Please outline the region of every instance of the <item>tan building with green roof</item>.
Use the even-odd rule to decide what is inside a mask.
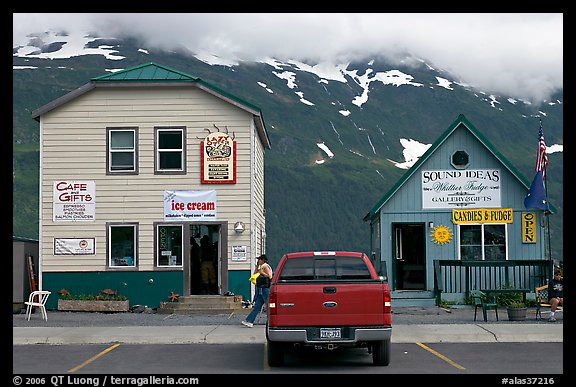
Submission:
[[[57,293],[62,288],[74,294],[92,294],[108,287],[129,298],[130,303],[157,307],[173,293],[181,295],[206,294],[222,295],[228,292],[250,298],[249,273],[257,256],[265,252],[266,228],[264,201],[264,152],[271,147],[261,109],[193,76],[155,63],[149,63],[95,78],[85,85],[33,111],[32,116],[40,123],[40,218],[39,279],[41,288]],[[51,297],[48,307],[56,307],[57,297]]]

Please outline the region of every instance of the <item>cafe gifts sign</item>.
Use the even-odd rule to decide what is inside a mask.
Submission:
[[[428,209],[463,208],[474,208],[479,207],[496,208],[501,206],[501,179],[500,170],[496,169],[482,169],[480,170],[434,170],[422,171],[422,209]]]

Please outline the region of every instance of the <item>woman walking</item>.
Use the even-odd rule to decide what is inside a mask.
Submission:
[[[273,275],[272,269],[268,262],[267,254],[262,254],[257,260],[256,268],[254,273],[260,273],[256,280],[256,288],[254,298],[254,305],[252,310],[248,315],[245,320],[241,322],[244,326],[251,328],[253,327],[255,319],[261,311],[264,304],[268,302],[270,281]]]

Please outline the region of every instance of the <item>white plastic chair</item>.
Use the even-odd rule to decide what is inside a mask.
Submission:
[[[41,311],[43,319],[47,322],[47,314],[45,306],[48,298],[51,293],[52,292],[44,290],[35,291],[31,292],[29,296],[29,300],[24,303],[27,305],[27,309],[26,313],[27,315],[27,319],[29,322],[33,307],[38,307]]]

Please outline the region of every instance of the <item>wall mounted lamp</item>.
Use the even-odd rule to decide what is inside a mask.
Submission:
[[[239,221],[234,224],[234,231],[237,233],[241,233],[245,230],[245,226],[243,222]]]

